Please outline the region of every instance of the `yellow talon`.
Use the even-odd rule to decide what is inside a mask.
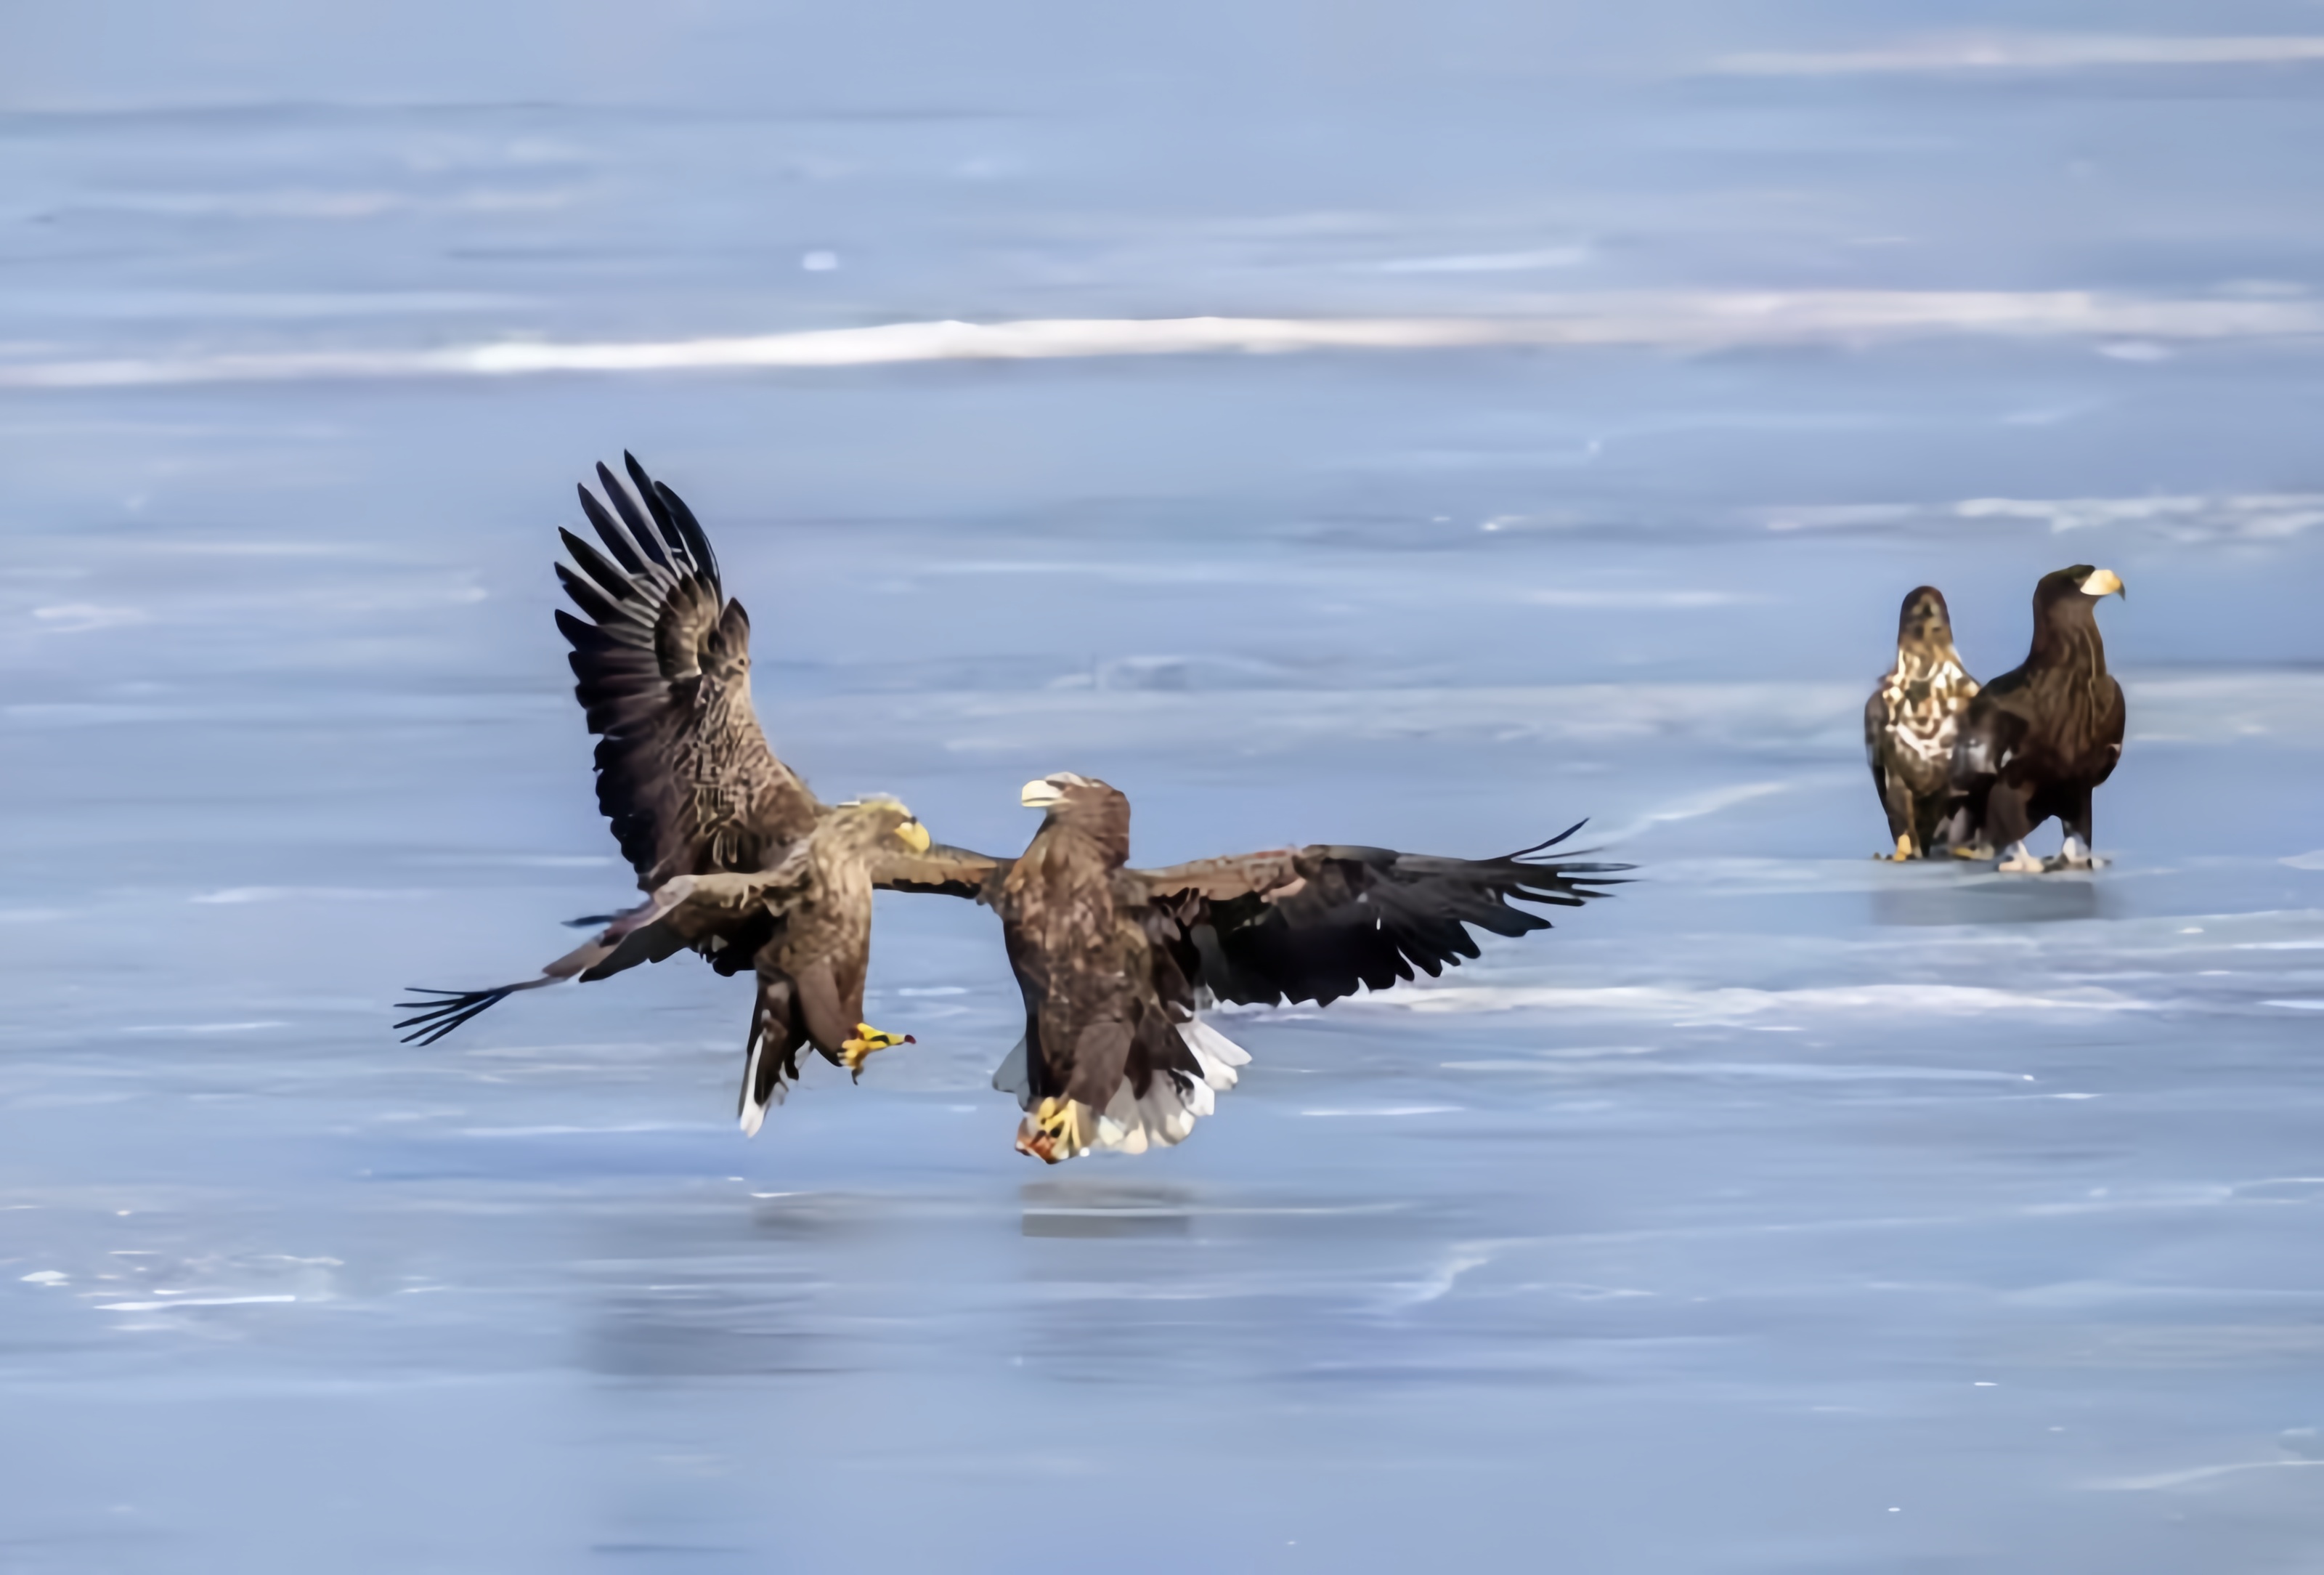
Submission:
[[[858,1023],[857,1036],[843,1042],[841,1061],[850,1070],[852,1078],[858,1080],[864,1062],[873,1053],[897,1045],[917,1043],[913,1035],[899,1035],[877,1029],[867,1023]]]
[[[1019,1151],[1054,1164],[1084,1153],[1090,1145],[1084,1121],[1086,1107],[1072,1100],[1047,1098],[1021,1124],[1016,1145]]]

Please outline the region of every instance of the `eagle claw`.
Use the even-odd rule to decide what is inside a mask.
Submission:
[[[899,1045],[916,1043],[916,1038],[910,1034],[898,1035],[876,1029],[867,1023],[858,1023],[857,1036],[843,1042],[841,1061],[851,1072],[851,1079],[858,1081],[864,1063],[872,1053]]]
[[[1073,1100],[1047,1098],[1021,1124],[1016,1144],[1019,1152],[1041,1159],[1045,1163],[1055,1164],[1085,1152],[1090,1145],[1083,1119],[1085,1107]]]

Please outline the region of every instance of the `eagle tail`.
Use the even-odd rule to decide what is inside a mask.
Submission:
[[[1098,1118],[1093,1146],[1134,1154],[1154,1146],[1173,1146],[1191,1135],[1197,1121],[1215,1112],[1215,1094],[1236,1086],[1238,1068],[1250,1061],[1247,1052],[1196,1017],[1175,1025],[1178,1035],[1199,1070],[1199,1078],[1175,1068],[1156,1068],[1144,1096],[1137,1096],[1130,1079],[1125,1079]]]
[[[1177,1068],[1156,1068],[1143,1098],[1136,1094],[1132,1079],[1124,1076],[1102,1112],[1076,1104],[1079,1117],[1070,1130],[1087,1135],[1085,1147],[1056,1141],[1041,1146],[1030,1125],[1020,1136],[1019,1147],[1054,1163],[1095,1148],[1135,1155],[1153,1147],[1175,1145],[1191,1134],[1198,1119],[1214,1113],[1216,1093],[1236,1086],[1239,1068],[1250,1063],[1250,1053],[1195,1016],[1174,1026],[1194,1067],[1194,1073]],[[1035,1099],[1026,1041],[1020,1037],[992,1075],[991,1087],[1013,1097],[1028,1114],[1052,1102]]]
[[[1250,1053],[1197,1017],[1179,1025],[1180,1036],[1201,1066],[1204,1082],[1213,1089],[1222,1091],[1233,1088],[1239,1079],[1236,1069],[1250,1063]]]

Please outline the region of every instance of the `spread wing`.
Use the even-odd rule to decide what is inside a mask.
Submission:
[[[1197,957],[1195,981],[1222,999],[1248,1004],[1329,1003],[1362,987],[1380,990],[1480,954],[1468,926],[1510,937],[1550,926],[1547,919],[1515,902],[1577,907],[1628,865],[1548,860],[1537,856],[1572,836],[1579,825],[1548,841],[1500,858],[1471,861],[1360,847],[1317,845],[1130,872],[1183,928]]]
[[[611,918],[602,933],[545,967],[538,977],[513,984],[462,992],[414,987],[414,994],[432,998],[397,1003],[416,1014],[393,1024],[410,1031],[403,1042],[431,1044],[511,995],[573,979],[592,983],[641,963],[659,962],[687,948],[701,951],[717,962],[732,945],[744,949],[740,962],[763,940],[769,917],[805,879],[806,867],[803,849],[773,871],[752,875],[725,874],[680,876],[657,888],[643,904]]]
[[[881,889],[948,895],[982,902],[1014,861],[935,843],[920,853],[882,850],[869,860],[874,887]]]
[[[648,893],[678,876],[764,868],[811,829],[821,808],[801,782],[774,755],[755,718],[749,690],[749,622],[742,606],[724,598],[715,557],[695,516],[671,489],[652,481],[632,456],[625,458],[635,496],[602,463],[596,469],[611,509],[582,487],[580,502],[604,551],[564,530],[559,534],[576,568],[558,563],[558,577],[587,620],[558,611],[589,727],[602,738],[595,753],[598,800],[626,857]]]

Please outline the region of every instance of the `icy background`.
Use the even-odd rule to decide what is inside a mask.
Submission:
[[[1112,7],[410,5],[364,15],[263,3],[21,7],[0,65],[0,1568],[14,1571],[1113,1569],[2295,1571],[2324,1558],[2324,1079],[2323,652],[2323,18],[2303,5],[1969,6],[1941,37],[1904,5],[1274,4]],[[947,840],[1010,852],[1033,829],[1017,784],[1065,767],[1127,789],[1145,862],[1316,838],[1485,855],[1587,817],[1642,884],[1423,988],[1226,1022],[1257,1064],[1183,1149],[1047,1172],[1010,1151],[1016,1111],[983,1080],[1015,1034],[1015,995],[989,914],[936,899],[882,899],[872,1016],[920,1038],[850,1086],[824,1068],[752,1143],[730,1120],[748,990],[687,962],[508,1004],[433,1050],[387,1033],[399,987],[520,977],[630,889],[595,813],[547,567],[586,467],[629,447],[696,505],[755,621],[758,702],[779,747],[825,796],[898,792]],[[2034,579],[2074,561],[2115,567],[2131,590],[2099,614],[2132,718],[2089,879],[1886,866],[1857,727],[1907,588],[1940,583],[1981,677],[2021,659]],[[1211,316],[1354,334],[1368,348],[1193,353],[1194,327],[1119,357],[1124,321]],[[945,320],[1066,320],[1043,359],[940,358]]]

